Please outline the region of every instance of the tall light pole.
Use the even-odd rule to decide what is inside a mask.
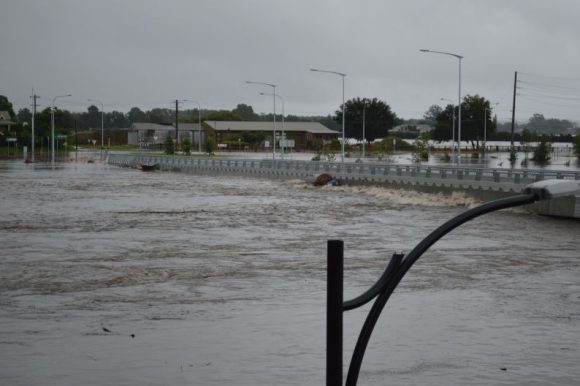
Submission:
[[[88,99],[89,102],[93,102],[98,103],[101,105],[101,159],[102,157],[103,150],[104,144],[104,106],[102,102],[98,100],[92,99]]]
[[[455,118],[456,120],[455,113],[455,107],[452,100],[447,98],[441,98],[441,100],[451,102],[452,106],[453,113],[452,116],[452,144],[453,142],[452,150],[452,156],[454,160],[455,158],[455,144],[456,146],[455,139]]]
[[[341,145],[342,151],[341,159],[343,163],[344,162],[345,150],[345,103],[344,98],[345,94],[344,90],[345,78],[346,74],[344,73],[333,71],[317,69],[312,68],[310,71],[317,72],[321,72],[333,74],[338,75],[342,77],[342,147]]]
[[[276,96],[275,98],[276,90],[276,85],[274,84],[266,83],[262,82],[246,81],[247,84],[252,84],[263,85],[268,86],[273,88],[273,142],[273,160],[275,160],[276,128]]]
[[[456,54],[447,52],[437,51],[426,49],[420,49],[420,52],[428,53],[432,53],[452,56],[458,59],[459,66],[458,77],[459,81],[458,92],[458,162],[461,163],[461,63],[463,56]]]
[[[52,99],[51,116],[51,163],[54,164],[55,160],[55,144],[54,140],[55,134],[54,132],[55,128],[55,116],[54,118],[55,112],[55,103],[58,98],[69,97],[72,95],[70,94],[66,94],[64,95],[60,95],[56,96]]]
[[[199,152],[200,154],[202,149],[201,142],[201,133],[202,129],[201,124],[201,106],[199,102],[195,100],[190,100],[184,99],[183,101],[191,102],[197,104],[198,106],[198,115],[199,135],[198,142]]]
[[[484,110],[484,150],[485,150],[487,139],[486,129],[487,125],[487,112],[489,109],[490,112],[492,108],[490,106],[489,108],[486,106]],[[493,103],[490,105],[496,106],[500,103],[499,102],[497,103]]]
[[[284,100],[281,96],[277,94],[260,92],[260,95],[272,95],[280,99],[282,106],[282,137],[281,135],[282,141],[285,141],[285,117],[284,119],[285,113]],[[284,159],[284,142],[282,142],[280,146],[281,150],[281,159]]]
[[[39,97],[39,96],[34,93],[34,87],[32,90],[32,94],[34,94],[30,97],[33,99],[32,111],[31,128],[31,160],[34,164],[35,160],[35,122],[36,108],[37,104],[36,102]]]
[[[362,133],[363,138],[362,151],[362,155],[363,161],[365,158],[365,146],[366,142],[365,129],[365,124],[366,118],[365,114],[366,110],[366,106],[368,102],[365,98],[364,100],[363,107],[363,123],[362,127],[363,135]]]

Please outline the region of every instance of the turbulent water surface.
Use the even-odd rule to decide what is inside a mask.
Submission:
[[[393,251],[407,252],[439,224],[476,203],[460,195],[445,197],[375,188],[311,188],[300,182],[142,172],[96,164],[62,164],[55,168],[7,161],[0,163],[0,385],[324,385],[325,363],[326,239],[345,239],[345,298],[352,298],[370,286],[379,275]],[[359,379],[360,385],[576,385],[580,376],[580,222],[532,215],[521,209],[491,214],[466,224],[435,245],[411,270],[382,314],[370,342]],[[368,307],[345,314],[345,364],[348,360]]]

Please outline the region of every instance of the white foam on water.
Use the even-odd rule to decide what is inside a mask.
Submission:
[[[286,183],[292,187],[296,188],[311,189],[317,189],[329,193],[336,192],[345,193],[351,195],[363,195],[383,199],[395,205],[405,205],[435,207],[462,207],[471,208],[480,205],[482,202],[464,192],[452,192],[451,194],[435,193],[428,193],[409,190],[375,186],[337,186],[327,185],[320,187],[315,187],[302,180],[290,180]]]

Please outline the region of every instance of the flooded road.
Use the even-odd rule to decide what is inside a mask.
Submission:
[[[325,370],[326,239],[345,239],[345,300],[354,297],[374,283],[394,251],[407,252],[438,225],[476,203],[461,195],[445,197],[377,188],[344,187],[313,189],[301,182],[201,176],[173,173],[150,173],[98,164],[60,164],[56,168],[5,161],[0,163],[0,385],[323,385]],[[542,217],[519,209],[490,214],[464,225],[436,244],[410,271],[384,311],[373,334],[361,370],[359,385],[571,385],[580,379],[580,222]],[[345,364],[348,360],[369,306],[345,314]]]

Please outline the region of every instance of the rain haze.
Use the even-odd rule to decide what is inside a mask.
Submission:
[[[519,78],[516,120],[526,120],[535,112],[549,117],[580,121],[580,48],[578,44],[580,3],[574,0],[532,1],[356,1],[166,1],[6,0],[0,15],[0,39],[2,50],[2,78],[0,94],[7,96],[17,110],[30,106],[32,90],[40,96],[40,108],[50,105],[53,96],[71,93],[72,97],[59,100],[60,107],[73,111],[86,111],[90,99],[101,100],[106,111],[126,111],[135,106],[145,110],[157,107],[170,107],[174,99],[198,100],[204,109],[234,109],[239,102],[251,105],[257,113],[271,113],[272,100],[258,93],[272,91],[257,85],[246,84],[247,80],[277,84],[276,92],[285,99],[286,115],[332,115],[343,101],[340,76],[308,71],[317,68],[345,73],[345,98],[362,97],[383,99],[401,119],[420,118],[432,104],[446,105],[440,98],[458,100],[458,60],[451,56],[419,52],[428,49],[462,55],[462,95],[480,95],[497,104],[495,111],[500,121],[511,119],[514,72],[518,70]]]

